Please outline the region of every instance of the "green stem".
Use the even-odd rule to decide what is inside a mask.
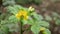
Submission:
[[[22,20],[20,20],[20,33],[23,34],[22,29],[23,25],[22,27]]]
[[[20,25],[21,29],[21,34],[22,34],[22,20],[21,23],[21,27]]]

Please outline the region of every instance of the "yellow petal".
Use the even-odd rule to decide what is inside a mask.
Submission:
[[[41,26],[40,31],[44,31],[45,29],[46,28],[42,27]]]
[[[23,19],[26,19],[24,20],[28,19],[27,15],[28,16],[26,11],[24,10],[20,10],[16,15],[16,17],[20,19],[23,15]]]
[[[28,16],[24,16],[24,20],[27,20],[28,18]]]

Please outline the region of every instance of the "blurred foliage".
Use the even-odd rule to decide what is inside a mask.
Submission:
[[[26,10],[26,12],[28,12],[28,15],[29,17],[28,17],[28,20],[23,20],[21,19],[24,26],[25,24],[28,24],[31,25],[31,29],[34,34],[38,34],[40,32],[40,28],[43,27],[47,29],[49,28],[49,23],[45,21],[43,21],[43,18],[42,15],[40,15],[35,12],[35,10],[32,10],[32,8],[30,7],[29,8],[24,8],[25,7],[19,6],[19,5],[8,6],[8,7],[6,7],[7,8],[7,12],[11,13],[12,15],[9,17],[9,19],[8,19],[10,21],[10,23],[16,23],[20,21],[21,22],[20,20],[17,20],[17,18],[15,16],[19,10]],[[15,31],[14,29],[11,29],[9,30],[10,31],[10,30],[14,30]],[[11,27],[14,27],[14,26],[11,26]],[[48,32],[48,34],[51,32]],[[46,25],[46,24],[48,24]],[[37,29],[37,28],[39,28]],[[30,9],[31,8],[31,9]],[[32,11],[31,10],[32,10]],[[10,24],[11,25],[11,24]],[[16,26],[16,25],[15,25]],[[10,27],[10,26],[9,26]],[[47,31],[46,31],[47,32]]]
[[[60,19],[57,19],[56,21],[56,25],[59,25],[60,27]]]
[[[21,26],[18,26],[18,22],[21,22],[21,21],[17,19],[15,15],[16,15],[19,10],[26,10],[27,13],[28,11],[28,17],[29,15],[28,20],[22,20],[21,18],[22,22],[23,25],[27,24],[31,25],[31,30],[34,34],[38,34],[40,32],[40,28],[43,27],[46,29],[50,28],[49,27],[49,23],[43,20],[43,16],[36,13],[34,8],[34,10],[32,10],[32,7],[26,8],[19,5],[15,5],[11,6],[12,5],[6,7],[7,9],[7,13],[5,14],[1,14],[1,21],[0,19],[1,23],[0,25],[1,29],[2,31],[3,29],[2,34],[4,32],[5,33],[6,31],[6,34],[9,32],[18,32],[19,31],[19,27]],[[5,26],[6,28],[7,29],[4,28]],[[48,34],[50,33],[49,31]],[[46,24],[47,24],[47,25],[46,26]],[[44,30],[44,32],[45,32],[45,31]],[[47,32],[47,31],[46,30],[46,32]]]
[[[18,3],[23,4],[28,4],[33,3],[38,5],[39,4],[43,1],[41,0],[14,0]]]
[[[60,19],[60,14],[56,12],[52,12],[51,15],[44,15],[45,19],[45,21],[49,22],[53,20],[56,22],[54,22],[57,26],[60,25],[60,21],[59,23]]]
[[[52,16],[55,21],[56,26],[57,25],[60,25],[60,21],[59,23],[60,20],[60,16],[59,18],[60,15],[60,14],[59,14],[56,12],[52,12]]]
[[[43,1],[40,0],[4,0],[2,1],[4,6],[10,5],[14,5],[16,3],[24,5],[22,4],[26,5],[24,4],[29,4],[33,3],[38,5],[39,4]]]
[[[14,5],[15,3],[15,1],[13,0],[2,0],[4,6],[10,5]]]
[[[23,4],[28,4],[32,3],[39,4],[43,1],[41,0],[3,0],[3,5],[7,7],[4,7],[8,10],[6,12],[8,13],[4,14],[6,13],[2,13],[0,16],[0,34],[8,34],[8,32],[18,32],[20,29],[20,25],[19,27],[18,23],[21,23],[21,21],[23,26],[27,24],[31,25],[31,26],[30,30],[35,34],[39,34],[39,32],[44,31],[41,33],[46,34],[51,34],[50,30],[49,29],[50,24],[48,23],[52,20],[55,20],[55,24],[58,25],[60,25],[60,14],[59,14],[56,12],[52,12],[51,15],[44,15],[45,18],[43,18],[43,15],[39,14],[36,13],[34,8],[30,7],[28,8],[18,5],[16,5],[16,3]],[[20,11],[18,10],[25,10],[28,14],[28,20],[23,20],[23,18],[21,18],[21,20],[16,18],[16,14]],[[44,21],[44,19],[45,19],[45,20]],[[41,30],[41,28],[42,28],[42,29]]]

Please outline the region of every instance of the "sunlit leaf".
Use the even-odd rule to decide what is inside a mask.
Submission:
[[[47,29],[42,33],[45,34],[51,34],[51,32]]]
[[[34,34],[38,34],[40,30],[40,28],[41,26],[40,26],[35,25],[31,26],[31,29]]]
[[[38,21],[43,19],[42,15],[40,15],[36,13],[32,13],[32,17],[37,20],[38,20]]]
[[[38,25],[49,28],[49,23],[45,21],[36,22],[38,23]]]

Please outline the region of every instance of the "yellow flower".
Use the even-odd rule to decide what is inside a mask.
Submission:
[[[40,31],[44,31],[45,29],[46,28],[42,27],[41,26]]]
[[[21,19],[23,16],[23,19],[27,20],[28,18],[28,14],[25,10],[21,10],[16,14],[16,18]]]

